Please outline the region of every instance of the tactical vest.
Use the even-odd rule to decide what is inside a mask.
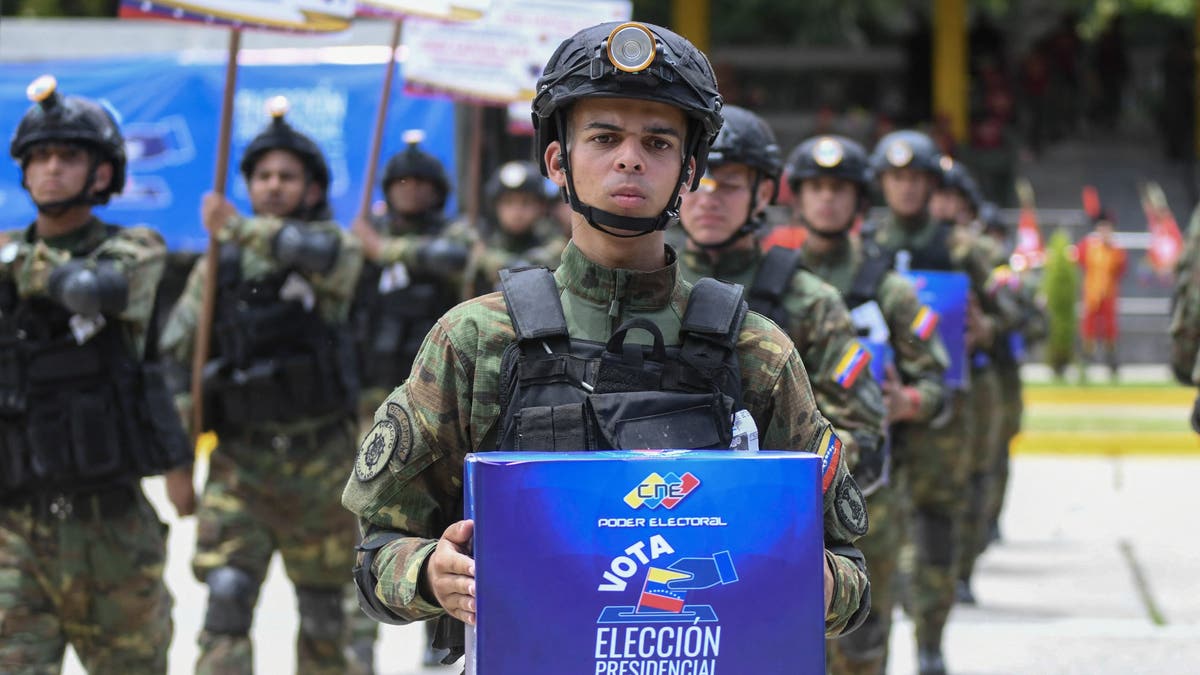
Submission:
[[[845,299],[848,308],[853,309],[863,304],[877,299],[880,287],[885,276],[892,268],[892,258],[876,242],[864,239],[862,243],[862,259]]]
[[[501,271],[501,285],[517,339],[503,353],[501,367],[501,425],[496,448],[506,450],[583,450],[683,448],[728,449],[732,440],[732,417],[742,406],[736,342],[747,311],[742,287],[707,278],[699,281],[692,290],[680,330],[681,345],[666,346],[659,328],[645,317],[627,320],[603,343],[570,337],[553,275],[545,267]],[[654,338],[652,346],[625,342],[632,330],[644,330]]]
[[[135,357],[121,323],[111,319],[80,343],[72,329],[72,313],[45,297],[19,298],[13,281],[0,283],[0,501],[8,502],[35,493],[91,491],[126,484],[186,463],[192,456],[165,385],[157,372]],[[118,227],[108,226],[110,237]],[[165,429],[170,438],[159,434]]]
[[[756,273],[749,292],[749,308],[769,318],[780,326],[787,326],[788,314],[784,303],[784,299],[791,285],[791,281],[797,270],[802,268],[800,250],[778,246],[774,246],[765,253]]]
[[[352,342],[346,329],[325,323],[315,307],[307,310],[300,299],[283,299],[280,293],[292,272],[284,269],[258,279],[242,279],[240,247],[226,243],[220,251],[216,306],[213,323],[212,358],[204,369],[205,429],[235,433],[266,423],[290,423],[338,413],[352,413],[359,387]]]
[[[949,238],[952,225],[948,223],[936,222],[932,224],[935,229],[934,234],[921,248],[903,248],[896,251],[907,251],[909,258],[909,270],[954,271],[956,268],[951,259],[949,248]]]

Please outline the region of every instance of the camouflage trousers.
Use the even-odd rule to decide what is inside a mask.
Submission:
[[[907,450],[896,455],[908,504],[909,555],[902,550],[900,568],[908,598],[906,605],[915,624],[918,646],[939,648],[946,622],[954,602],[957,575],[959,535],[970,455],[966,446],[970,421],[970,412],[964,392],[951,392],[947,399],[948,409],[934,421],[937,425],[908,426],[897,443]]]
[[[958,575],[960,579],[970,582],[976,562],[986,545],[991,522],[989,507],[996,489],[996,474],[997,454],[1000,448],[1001,416],[1001,390],[996,368],[989,366],[973,370],[971,376],[971,388],[968,394],[972,423],[968,431],[967,449],[970,454],[967,483],[967,491],[963,505]]]
[[[827,642],[827,671],[834,675],[881,675],[886,671],[887,655],[895,596],[894,581],[906,523],[905,502],[898,483],[893,478],[893,483],[873,493],[867,500],[870,531],[855,543],[866,559],[871,586],[871,610],[865,622],[855,631],[849,635]]]
[[[274,435],[245,434],[223,439],[211,457],[209,476],[198,511],[198,542],[192,570],[203,583],[214,569],[233,568],[249,576],[256,599],[274,551],[280,552],[287,574],[300,596],[300,629],[297,636],[297,673],[322,675],[347,672],[345,649],[348,640],[344,602],[352,567],[358,528],[351,514],[341,507],[340,494],[356,453],[355,430],[352,420],[342,419],[311,432]],[[251,674],[253,657],[250,635],[204,629],[200,637],[201,652],[196,671],[198,675]]]
[[[1023,413],[1023,388],[1018,364],[1005,365],[1000,366],[997,371],[1000,394],[998,434],[996,438],[997,448],[995,452],[995,478],[986,509],[989,528],[997,524],[1002,511],[1008,484],[1010,451],[1012,442],[1021,429]]]
[[[19,506],[0,506],[0,673],[26,675],[60,673],[66,644],[72,645],[89,674],[165,673],[173,628],[171,616],[172,598],[162,580],[165,558],[166,528],[137,487],[130,486],[91,496],[73,498],[69,514],[62,518],[50,513],[45,503]]]

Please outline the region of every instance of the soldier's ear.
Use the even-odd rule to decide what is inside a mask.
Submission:
[[[91,192],[98,193],[108,189],[111,184],[114,170],[113,165],[109,162],[102,162],[96,168],[91,187]]]
[[[550,180],[560,187],[566,186],[566,177],[563,169],[564,159],[563,154],[563,149],[560,141],[556,140],[551,142],[547,146],[543,159],[547,168],[547,173]]]

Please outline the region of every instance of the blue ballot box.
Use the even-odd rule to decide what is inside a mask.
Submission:
[[[823,533],[820,456],[805,453],[705,451],[497,452],[468,455],[466,466],[466,516],[475,520],[477,626],[467,636],[467,672],[482,675],[679,675],[824,673]]]

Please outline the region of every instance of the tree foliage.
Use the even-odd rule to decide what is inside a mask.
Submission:
[[[1068,234],[1059,228],[1048,241],[1047,254],[1042,281],[1042,291],[1046,299],[1049,324],[1049,332],[1045,347],[1045,360],[1058,377],[1062,377],[1066,367],[1074,360],[1077,324],[1076,305],[1079,294],[1079,273],[1072,251],[1072,243]]]

